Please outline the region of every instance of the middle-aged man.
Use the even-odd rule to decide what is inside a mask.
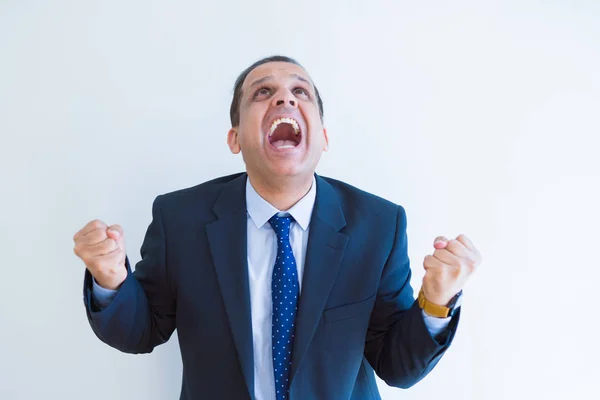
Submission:
[[[126,253],[122,228],[94,220],[75,234],[75,253],[86,263],[84,298],[89,321],[96,335],[107,344],[127,353],[147,353],[166,341],[177,328],[183,364],[181,399],[208,399],[305,400],[380,399],[373,372],[390,385],[407,388],[419,381],[434,367],[452,341],[459,318],[462,288],[482,257],[465,235],[450,240],[440,236],[434,240],[434,252],[424,258],[425,275],[418,299],[414,299],[407,251],[406,214],[402,207],[333,179],[318,176],[314,172],[323,151],[328,149],[328,137],[323,125],[323,101],[307,72],[293,59],[276,55],[259,61],[243,71],[236,82],[230,112],[232,125],[226,140],[233,154],[242,153],[247,172],[215,179],[197,186],[158,196],[153,203],[152,216],[141,250],[142,259],[132,273]]]

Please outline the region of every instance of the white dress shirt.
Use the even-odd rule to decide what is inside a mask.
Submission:
[[[246,185],[246,199],[248,220],[247,225],[247,239],[248,265],[254,357],[254,380],[256,400],[276,400],[272,353],[272,303],[271,282],[277,251],[277,235],[268,222],[274,214],[291,215],[294,219],[290,226],[290,241],[297,267],[300,295],[302,290],[302,280],[309,230],[309,225],[316,196],[316,185],[314,177],[313,182],[309,191],[304,197],[285,213],[279,211],[259,195],[254,189],[248,178]]]
[[[254,360],[254,384],[256,400],[276,400],[273,366],[271,337],[272,329],[272,304],[271,281],[277,250],[277,236],[268,221],[274,214],[291,215],[294,219],[290,227],[290,241],[296,262],[300,294],[302,289],[302,282],[309,231],[309,226],[316,197],[316,182],[315,177],[308,193],[290,209],[285,212],[279,211],[257,193],[247,178],[246,187],[247,221],[247,262],[248,266]],[[94,281],[93,294],[96,304],[102,309],[108,305],[117,292],[102,288]],[[434,318],[423,313],[425,324],[432,335],[436,336],[446,328],[451,318]]]

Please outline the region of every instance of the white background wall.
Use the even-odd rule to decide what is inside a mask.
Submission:
[[[422,257],[431,252],[434,236],[466,233],[481,249],[485,261],[467,288],[462,320],[453,346],[427,379],[406,392],[381,385],[383,399],[600,399],[598,332],[598,308],[600,197],[600,3],[593,1],[296,1],[50,1],[0,0],[0,244],[0,399],[176,399],[180,388],[181,366],[176,337],[147,356],[124,355],[98,341],[87,324],[81,294],[84,265],[73,255],[72,235],[92,218],[124,225],[131,259],[137,263],[154,196],[244,169],[241,158],[230,154],[225,144],[232,87],[238,73],[257,58],[277,53],[293,56],[304,64],[322,92],[331,147],[317,170],[404,205],[409,217],[408,229],[415,287],[420,287]]]

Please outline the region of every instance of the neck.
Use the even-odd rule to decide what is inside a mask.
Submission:
[[[296,178],[263,179],[259,176],[248,172],[248,176],[255,191],[264,199],[274,207],[281,211],[287,211],[306,195],[310,189],[313,181],[313,175],[309,175],[308,177]]]

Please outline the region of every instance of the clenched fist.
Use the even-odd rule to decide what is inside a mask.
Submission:
[[[432,255],[427,255],[424,260],[423,264],[426,271],[423,281],[423,287],[424,294],[428,301],[436,304],[445,306],[462,289],[469,277],[481,262],[481,255],[469,239],[465,235],[461,234],[455,239],[449,240],[442,236],[435,238],[434,245],[435,250]]]
[[[114,290],[118,288],[125,279],[127,275],[127,271],[125,265],[125,259],[126,255],[124,237],[122,228],[118,225],[107,226],[105,223],[99,220],[94,220],[85,225],[81,230],[74,235],[74,251],[77,256],[82,259],[88,269],[99,285],[105,288]]]

